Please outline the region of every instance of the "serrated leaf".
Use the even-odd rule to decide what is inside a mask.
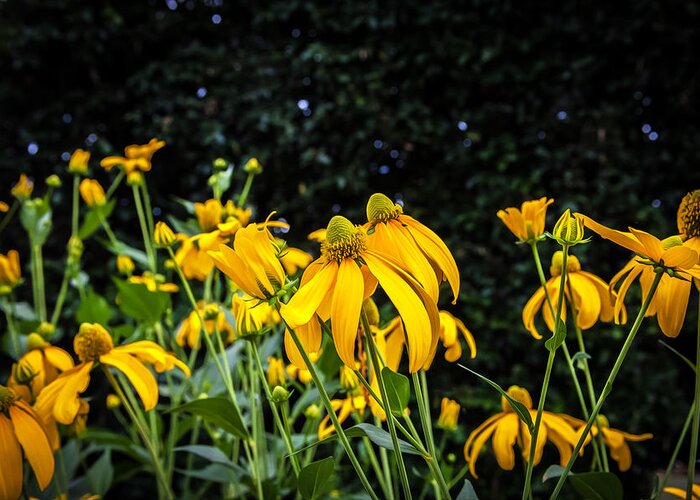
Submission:
[[[249,439],[249,434],[237,407],[233,405],[230,400],[220,397],[201,399],[192,401],[166,411],[166,412],[187,412],[199,416],[205,420],[242,439]]]
[[[583,499],[590,500],[623,500],[623,487],[621,482],[615,474],[608,472],[590,472],[573,475],[567,478],[575,490]]]
[[[479,498],[475,491],[473,486],[469,480],[465,478],[463,486],[455,500],[479,500]]]
[[[314,500],[320,497],[324,492],[324,488],[334,472],[334,460],[332,456],[327,458],[310,463],[299,472],[297,487],[301,496],[307,499]]]
[[[458,364],[458,366],[471,373],[486,382],[494,388],[509,402],[513,409],[519,417],[528,427],[531,433],[534,432],[534,425],[528,408],[524,405],[510,396],[496,383],[484,376],[470,369],[463,365]]]
[[[168,307],[170,302],[170,298],[168,294],[164,292],[150,292],[144,284],[130,283],[114,278],[112,279],[117,287],[119,294],[119,308],[123,312],[134,319],[152,324],[157,322]]]
[[[401,374],[394,372],[386,366],[380,372],[386,388],[389,407],[392,414],[398,417],[402,416],[408,404],[410,397],[410,383],[407,377]]]
[[[560,347],[565,340],[567,332],[566,323],[560,319],[559,320],[556,327],[553,336],[548,339],[545,343],[545,347],[550,351],[554,351]]]

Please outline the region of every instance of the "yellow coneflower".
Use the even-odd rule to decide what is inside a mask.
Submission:
[[[285,360],[271,356],[267,357],[268,365],[266,376],[267,381],[270,387],[280,386],[284,386],[286,381],[284,361]]]
[[[179,288],[176,284],[165,282],[165,277],[159,274],[153,274],[149,272],[145,272],[141,275],[130,276],[128,280],[129,283],[145,285],[148,291],[155,292],[157,291],[170,293],[174,293],[178,292]]]
[[[355,348],[359,321],[363,300],[371,295],[379,283],[400,314],[405,325],[408,344],[410,372],[416,372],[433,355],[438,338],[439,320],[435,302],[414,278],[405,271],[392,259],[367,247],[367,234],[342,216],[334,216],[329,223],[326,240],[321,249],[321,257],[308,266],[303,275],[299,290],[281,310],[282,316],[294,328],[316,320],[316,313],[325,321],[330,317],[334,343],[341,359],[350,368],[355,367]]]
[[[308,234],[307,239],[314,241],[320,244],[324,242],[326,238],[326,232],[327,232],[326,228],[320,228]]]
[[[403,213],[402,206],[393,203],[387,196],[376,192],[369,198],[366,208],[368,222],[366,226],[368,236],[366,248],[389,256],[399,262],[423,287],[435,302],[438,298],[438,283],[445,280],[449,282],[453,295],[453,303],[457,301],[460,285],[459,272],[453,256],[442,240],[431,230],[413,218]]]
[[[202,231],[207,232],[214,230],[222,221],[223,206],[219,200],[213,199],[209,199],[203,203],[199,202],[194,203],[195,215]]]
[[[85,174],[88,169],[88,164],[90,157],[90,152],[83,150],[79,148],[74,151],[71,156],[69,160],[68,171],[74,174]]]
[[[446,350],[444,356],[445,360],[449,362],[455,362],[462,356],[462,349],[459,332],[461,333],[468,345],[471,359],[475,358],[477,353],[476,343],[473,335],[463,322],[447,311],[439,310],[440,322],[440,340]]]
[[[363,414],[367,404],[367,400],[364,394],[362,393],[358,395],[349,395],[344,399],[337,399],[331,400],[331,405],[333,409],[337,414],[338,423],[342,424],[348,417],[354,413]],[[319,441],[335,433],[335,427],[330,421],[330,415],[326,415],[319,424],[318,435]]]
[[[493,436],[492,445],[495,456],[500,467],[505,470],[513,470],[515,463],[515,456],[513,446],[517,443],[522,452],[523,459],[528,462],[530,453],[531,437],[529,429],[520,419],[506,398],[502,396],[501,400],[502,412],[490,417],[471,433],[465,444],[464,451],[465,458],[469,465],[470,472],[474,478],[478,478],[475,467],[479,455],[486,442]],[[556,446],[559,452],[561,466],[566,465],[572,454],[573,448],[577,443],[579,435],[575,429],[560,415],[545,411],[542,414],[541,426],[538,433],[534,457],[534,465],[538,464],[541,459],[545,443],[549,440]],[[521,387],[513,385],[507,391],[508,395],[528,408],[534,421],[537,411],[532,409],[532,400],[528,391]]]
[[[15,250],[10,250],[6,255],[0,254],[0,295],[8,294],[19,284],[21,277],[21,271],[19,257],[19,253]]]
[[[120,273],[130,277],[135,269],[135,265],[133,261],[130,256],[124,255],[118,255],[116,261],[117,268]]]
[[[116,166],[121,166],[127,174],[134,172],[138,170],[143,171],[151,171],[151,160],[154,153],[166,145],[164,141],[153,138],[146,145],[132,145],[125,147],[125,157],[115,156],[110,156],[101,160],[100,164],[107,172]]]
[[[690,276],[700,279],[700,269],[697,265],[698,261],[698,253],[683,242],[680,236],[672,236],[662,241],[650,234],[633,228],[627,233],[618,231],[599,224],[587,216],[583,216],[586,226],[601,236],[637,254],[640,258],[632,258],[610,282],[611,289],[625,276],[618,290],[614,308],[615,320],[619,318],[625,296],[632,282],[639,278],[642,286],[642,296],[646,298],[655,275],[654,267],[662,266],[682,279],[673,278],[666,272],[662,276],[655,294],[646,312],[646,316],[656,315],[660,327],[665,336],[676,337],[679,333],[685,318],[691,284]]]
[[[454,431],[457,427],[461,407],[459,403],[444,396],[441,401],[441,410],[437,425],[438,428],[448,431]]]
[[[16,184],[11,188],[11,194],[20,201],[28,199],[32,194],[34,186],[34,182],[24,174],[21,174]]]
[[[609,285],[596,275],[582,270],[578,258],[573,255],[568,255],[566,281],[564,290],[566,301],[561,310],[562,319],[566,321],[567,309],[566,304],[573,302],[576,312],[576,319],[578,327],[584,330],[590,329],[597,321],[610,322],[614,319],[614,304],[617,298],[617,293],[609,291]],[[542,339],[535,325],[535,317],[540,310],[548,328],[553,332],[554,322],[550,308],[546,304],[546,295],[548,295],[555,311],[558,309],[558,305],[563,261],[563,251],[558,251],[553,254],[550,269],[551,278],[546,282],[546,292],[544,287],[540,287],[527,302],[522,313],[522,319],[526,328],[535,339]],[[621,303],[620,313],[615,322],[621,324],[626,323],[626,310]]]
[[[118,347],[114,347],[111,335],[99,324],[83,323],[74,339],[74,350],[82,363],[64,372],[53,382],[45,387],[37,399],[35,409],[45,422],[53,419],[62,424],[69,425],[74,421],[80,410],[80,403],[78,395],[86,390],[90,380],[90,372],[97,362],[117,369],[132,383],[143,403],[146,411],[153,409],[158,401],[158,386],[155,378],[144,364],[150,364],[159,373],[178,367],[189,377],[190,372],[188,366],[152,341],[139,341]]]
[[[104,205],[106,201],[104,190],[98,181],[94,179],[89,179],[87,178],[82,180],[79,187],[80,195],[87,206],[91,208]]]
[[[208,335],[212,335],[217,331],[227,345],[233,342],[234,336],[233,326],[226,320],[225,314],[216,303],[205,304],[202,300],[198,304],[198,311],[191,311],[179,327],[176,334],[176,343],[181,346],[187,345],[191,348],[200,348],[200,337],[202,329],[202,325],[200,317],[204,320],[204,328]]]
[[[24,480],[23,465],[23,454],[34,471],[40,489],[44,490],[51,481],[54,471],[54,456],[46,432],[40,419],[33,409],[24,401],[17,399],[17,395],[10,389],[0,385],[0,461],[2,468],[0,475],[0,498],[4,499],[15,500],[20,497]]]
[[[543,197],[537,200],[532,200],[523,202],[520,209],[513,207],[509,207],[504,210],[499,210],[496,215],[518,239],[521,242],[530,242],[541,238],[544,232],[547,207],[555,200]]]
[[[292,247],[286,247],[281,252],[279,258],[286,272],[289,276],[293,276],[301,269],[305,269],[314,259],[312,255],[300,249]]]
[[[158,221],[155,226],[153,237],[153,240],[156,246],[161,247],[168,247],[172,246],[176,244],[177,238],[172,230],[166,223],[162,221]]]
[[[182,234],[178,234],[178,239],[183,242],[175,253],[175,260],[187,279],[194,279],[200,281],[204,281],[214,267],[214,262],[205,250],[201,250],[195,238],[189,238]]]
[[[255,335],[261,332],[264,328],[272,326],[277,323],[277,313],[267,303],[246,295],[235,294],[232,298],[232,310],[233,314],[236,319],[236,328],[237,336],[244,336]]]

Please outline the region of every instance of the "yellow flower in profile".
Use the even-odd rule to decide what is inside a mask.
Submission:
[[[610,322],[614,319],[614,304],[617,298],[617,293],[609,291],[609,285],[596,275],[582,270],[578,258],[573,255],[567,255],[567,272],[564,292],[566,300],[562,308],[562,319],[566,321],[567,311],[567,305],[573,303],[576,310],[576,319],[578,327],[587,331],[599,321]],[[558,308],[563,259],[563,251],[558,251],[553,254],[550,269],[551,278],[546,282],[546,293],[544,287],[540,287],[527,302],[522,313],[523,324],[535,339],[542,338],[535,325],[535,317],[540,310],[547,326],[550,331],[554,331],[554,321],[549,307],[546,302],[546,295],[548,294],[554,310]],[[626,311],[622,303],[620,313],[616,319],[616,323],[621,324],[626,323]]]
[[[189,238],[183,234],[178,234],[178,239],[183,243],[175,253],[175,260],[187,279],[195,279],[199,281],[204,281],[214,267],[214,260],[209,256],[207,251],[200,248],[196,237]]]
[[[154,233],[154,242],[156,246],[161,247],[170,247],[176,244],[177,238],[172,230],[166,223],[162,221],[158,221],[155,226]]]
[[[34,472],[39,486],[42,491],[49,485],[54,473],[54,456],[46,432],[40,419],[33,409],[24,401],[17,399],[17,395],[12,390],[0,385],[0,461],[2,468],[0,475],[0,499],[17,500],[21,496],[24,481],[23,462],[24,455]]]
[[[665,487],[663,491],[671,495],[681,498],[686,499],[686,489],[682,488],[674,487]],[[700,484],[692,484],[692,500],[700,500]]]
[[[292,247],[286,247],[281,252],[279,258],[288,276],[293,276],[301,269],[305,269],[314,259],[312,255],[300,249]]]
[[[337,399],[331,400],[331,405],[333,409],[337,414],[338,423],[341,424],[350,416],[354,413],[363,414],[367,404],[367,400],[364,394],[358,395],[349,395],[344,399]],[[319,424],[318,435],[318,439],[322,440],[330,436],[335,432],[335,428],[330,420],[330,416],[326,415]]]
[[[456,362],[462,356],[462,348],[459,333],[461,333],[467,343],[472,360],[476,357],[477,350],[475,340],[471,332],[466,327],[463,322],[447,311],[439,310],[440,322],[440,339],[446,350],[444,357],[447,362]]]
[[[81,196],[86,205],[91,208],[104,205],[106,201],[104,190],[98,181],[94,179],[88,179],[86,178],[81,181],[79,188]]]
[[[154,138],[150,140],[148,144],[142,145],[132,145],[125,147],[125,157],[115,156],[110,156],[101,160],[100,164],[106,171],[110,171],[114,166],[121,166],[127,174],[137,171],[151,171],[151,160],[154,153],[165,146],[165,142]]]
[[[88,169],[88,164],[90,157],[90,152],[77,148],[72,154],[69,160],[68,171],[74,174],[85,174]]]
[[[166,352],[163,348],[151,341],[139,341],[114,348],[112,336],[99,324],[82,323],[74,340],[74,350],[82,363],[64,372],[53,382],[44,388],[38,398],[34,407],[45,423],[54,420],[65,425],[71,425],[81,410],[79,394],[85,391],[90,381],[90,372],[96,363],[117,369],[131,382],[144,405],[145,410],[149,411],[156,406],[159,394],[157,381],[145,365],[150,364],[159,373],[171,370],[177,367],[189,377],[190,369],[174,355]]]
[[[573,246],[580,243],[584,243],[584,221],[582,215],[577,213],[572,216],[568,208],[560,217],[554,227],[552,234],[553,238],[562,245]]]
[[[6,203],[2,201],[0,201],[0,213],[5,213],[9,211],[9,205]]]
[[[24,174],[21,174],[16,184],[11,188],[11,194],[20,201],[26,200],[31,197],[33,190],[34,186],[34,182],[30,179]]]
[[[452,431],[456,430],[461,406],[457,402],[446,397],[441,399],[441,410],[437,425],[438,428],[448,431]]]
[[[678,235],[661,240],[650,234],[630,227],[628,232],[621,232],[602,225],[583,215],[586,226],[601,236],[635,253],[640,257],[633,257],[610,282],[611,290],[621,280],[614,309],[615,318],[618,319],[627,290],[638,277],[642,286],[642,298],[647,296],[655,275],[655,267],[660,266],[666,269],[645,315],[650,316],[656,315],[661,330],[667,337],[676,337],[679,333],[685,318],[691,285],[690,277],[700,278],[700,272],[698,252],[691,248],[692,244],[686,245]]]
[[[502,396],[501,400],[502,412],[490,417],[472,432],[465,443],[464,456],[469,465],[470,472],[474,478],[478,478],[475,467],[479,455],[486,442],[493,436],[492,445],[495,456],[500,467],[505,470],[513,470],[515,463],[515,456],[513,446],[517,443],[522,452],[523,461],[527,462],[530,454],[531,437],[529,429],[520,419],[506,398]],[[563,416],[546,411],[542,415],[541,426],[538,433],[534,457],[534,465],[538,464],[541,459],[545,443],[549,440],[556,446],[560,456],[560,465],[565,466],[572,455],[573,447],[577,444],[579,435]],[[537,411],[532,409],[532,400],[528,391],[521,387],[513,385],[507,391],[508,395],[528,408],[534,422]]]
[[[116,261],[117,268],[120,273],[130,277],[136,267],[133,261],[130,256],[124,255],[118,255]]]
[[[653,435],[649,433],[638,435],[628,433],[615,429],[611,428],[608,419],[600,413],[597,417],[597,425],[591,426],[591,433],[594,437],[598,435],[598,427],[600,427],[605,445],[610,451],[610,456],[616,461],[621,472],[625,472],[631,468],[631,452],[627,441],[637,442],[652,439]],[[586,424],[584,421],[564,415],[562,415],[576,430],[582,432]]]
[[[125,148],[125,153],[128,158],[144,158],[150,162],[154,153],[161,149],[166,145],[165,141],[153,138],[146,144],[142,145],[130,145]]]
[[[207,232],[211,231],[216,228],[216,226],[222,222],[222,217],[223,207],[220,201],[215,199],[210,199],[203,203],[198,202],[194,203],[195,215],[202,231]]]
[[[496,215],[518,239],[521,242],[531,242],[542,238],[544,231],[547,207],[555,201],[546,197],[542,198],[523,202],[520,209],[513,207],[509,207],[504,210],[499,210]]]
[[[232,311],[236,321],[236,329],[237,335],[242,337],[261,333],[263,329],[274,324],[275,311],[267,303],[246,295],[235,294],[232,298]]]
[[[201,301],[197,304],[199,310],[190,312],[178,329],[176,333],[176,343],[181,346],[187,345],[191,348],[200,348],[200,337],[202,329],[202,322],[200,318],[204,321],[204,329],[208,335],[213,335],[216,331],[221,336],[225,343],[230,344],[234,339],[234,331],[231,325],[226,319],[225,313],[221,310],[217,304],[206,304]]]
[[[392,202],[388,197],[380,193],[375,193],[369,198],[366,208],[368,222],[365,227],[368,235],[367,248],[391,257],[401,264],[408,273],[419,282],[433,300],[437,303],[438,295],[438,284],[446,279],[449,283],[453,294],[453,303],[457,301],[460,285],[459,272],[453,256],[440,237],[421,223],[404,213],[401,206]]]
[[[313,241],[320,243],[324,242],[326,238],[326,232],[327,232],[326,228],[320,228],[308,234],[307,239]]]
[[[285,368],[283,359],[274,357],[274,356],[267,357],[268,365],[266,376],[267,381],[270,387],[280,386],[284,386],[286,379],[285,372]]]
[[[232,248],[226,245],[219,245],[218,251],[208,251],[209,256],[214,260],[216,266],[234,282],[236,286],[252,297],[262,300],[266,300],[274,296],[285,283],[285,273],[281,263],[278,258],[279,250],[272,235],[266,225],[252,224],[236,232]]]
[[[439,320],[435,302],[414,278],[400,267],[393,259],[367,247],[367,234],[342,216],[334,216],[329,223],[326,241],[322,244],[321,257],[308,266],[303,275],[299,289],[281,311],[282,317],[294,328],[316,321],[316,313],[324,321],[330,317],[334,343],[341,360],[351,368],[355,366],[355,348],[363,300],[373,294],[377,284],[381,286],[398,311],[405,325],[409,351],[409,371],[416,372],[433,356],[438,338]]]
[[[148,291],[153,292],[159,291],[160,292],[174,293],[178,292],[179,288],[175,283],[167,283],[162,275],[158,274],[155,275],[149,272],[145,272],[140,276],[137,275],[129,277],[128,282],[135,284],[141,284],[145,285]]]
[[[19,284],[21,277],[21,271],[19,257],[19,253],[15,250],[10,250],[6,255],[0,254],[0,295],[7,294],[11,292],[13,288]]]

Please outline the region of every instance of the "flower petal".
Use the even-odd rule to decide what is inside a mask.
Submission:
[[[644,231],[635,229],[630,227],[629,230],[634,236],[644,247],[644,252],[640,253],[640,255],[648,257],[657,262],[661,260],[664,250],[663,246],[660,240],[654,236]]]
[[[23,478],[23,467],[22,454],[19,443],[15,435],[13,428],[13,424],[4,414],[0,412],[0,457],[2,457],[2,473],[0,473],[0,498],[14,500],[19,498],[22,492]]]
[[[100,356],[100,362],[106,365],[114,367],[123,373],[130,381],[139,395],[147,412],[156,406],[158,399],[158,387],[154,375],[137,359],[129,354],[114,349],[108,353]]]
[[[22,401],[19,401],[9,408],[10,417],[14,426],[14,434],[24,450],[24,454],[35,473],[40,489],[44,490],[50,482],[54,473],[54,456],[46,433],[38,417],[31,408]]]
[[[682,269],[687,269],[692,267],[698,263],[698,253],[694,250],[687,246],[682,245],[670,248],[663,253],[662,260],[667,267]]]
[[[329,263],[315,273],[312,279],[302,285],[286,305],[282,305],[281,310],[281,315],[290,326],[295,327],[301,325],[307,324],[311,319],[326,295],[333,287],[335,283],[338,270],[338,264],[334,261]],[[304,274],[313,268],[311,265]]]
[[[582,330],[586,330],[592,327],[597,321],[600,316],[601,308],[601,300],[599,292],[595,284],[580,272],[573,272],[568,274],[569,285],[574,297],[571,298],[576,308],[576,319],[579,326]]]
[[[542,307],[545,297],[545,287],[539,287],[537,291],[530,298],[523,309],[522,314],[522,320],[525,327],[535,339],[541,339],[542,335],[537,330],[535,323],[535,317],[537,313]]]
[[[52,385],[61,381],[55,396],[53,407],[53,415],[56,421],[65,425],[70,425],[74,420],[80,408],[79,398],[78,395],[86,390],[90,380],[90,371],[94,365],[91,361],[80,365],[63,373],[58,379],[44,389],[37,400],[36,406],[39,406],[39,400],[43,395]]]
[[[691,286],[691,282],[672,278],[659,284],[655,297],[657,317],[662,332],[669,337],[677,337],[683,325],[685,319]]]
[[[305,350],[309,354],[316,353],[320,350],[322,338],[321,326],[317,317],[313,317],[310,322],[305,325],[300,325],[293,328]],[[297,347],[288,330],[286,328],[284,336],[284,340],[285,350],[290,362],[300,369],[306,369],[306,365]]]
[[[348,368],[355,369],[355,348],[364,289],[363,275],[358,265],[351,259],[345,259],[340,262],[331,305],[331,323],[334,341],[339,356]]]
[[[517,438],[519,429],[519,417],[514,413],[507,413],[499,423],[494,433],[492,442],[493,450],[499,465],[502,469],[510,471],[514,468],[515,462],[515,455],[513,447]]]
[[[576,213],[575,215],[580,215],[583,217],[584,223],[587,227],[602,237],[611,241],[640,255],[646,256],[644,245],[631,234],[615,230],[602,225],[587,216]]]
[[[465,444],[464,451],[465,460],[469,463],[469,469],[471,474],[474,478],[478,478],[475,468],[477,459],[484,445],[494,432],[500,420],[505,414],[499,413],[489,418],[470,434]]]

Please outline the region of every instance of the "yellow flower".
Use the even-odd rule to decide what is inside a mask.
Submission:
[[[45,422],[55,419],[60,424],[71,425],[81,409],[79,394],[86,390],[90,380],[90,372],[96,363],[117,369],[132,383],[143,403],[146,411],[153,409],[158,402],[158,385],[155,378],[145,365],[150,363],[158,374],[178,367],[189,377],[190,371],[187,365],[152,341],[139,341],[118,347],[114,347],[111,335],[99,324],[82,323],[78,332],[74,339],[74,350],[82,363],[64,372],[53,382],[45,387],[37,399],[35,409]]]
[[[142,145],[130,145],[125,148],[125,153],[128,158],[144,158],[150,162],[154,153],[162,148],[166,145],[165,141],[153,138],[146,144]]]
[[[366,395],[362,394],[353,396],[351,395],[344,399],[337,399],[331,400],[331,406],[335,412],[341,411],[337,415],[338,423],[342,424],[348,417],[354,413],[358,413],[362,415],[367,405]],[[318,435],[320,441],[331,435],[335,432],[335,428],[330,420],[330,416],[327,414],[319,424]]]
[[[584,242],[584,222],[581,214],[575,214],[572,216],[568,208],[560,217],[554,227],[552,235],[561,245],[567,245],[572,246],[582,242]]]
[[[631,468],[631,453],[627,441],[637,442],[652,439],[653,435],[649,433],[638,435],[627,433],[610,427],[608,419],[600,413],[597,418],[598,425],[593,425],[591,428],[591,433],[594,437],[598,435],[598,427],[599,425],[603,436],[603,440],[606,446],[610,451],[610,456],[617,462],[619,470],[624,473]],[[584,421],[564,415],[562,415],[576,430],[582,432],[586,424]]]
[[[252,335],[257,335],[262,331],[264,327],[269,325],[272,310],[269,304],[260,301],[252,297],[235,294],[232,299],[232,309],[236,322],[236,327],[237,335],[242,337]]]
[[[470,356],[472,359],[476,357],[477,350],[475,340],[472,334],[466,327],[463,322],[448,312],[443,310],[439,311],[440,321],[440,339],[446,350],[444,357],[449,362],[455,362],[462,356],[462,347],[459,338],[459,333],[461,332],[466,341],[470,351]]]
[[[183,242],[175,254],[175,260],[187,279],[195,279],[200,281],[204,281],[214,267],[214,262],[206,250],[200,248],[197,237],[188,238],[182,234],[178,234],[178,239]]]
[[[339,380],[341,385],[346,391],[350,391],[358,388],[360,383],[358,378],[354,371],[344,365],[339,368]],[[355,366],[359,366],[359,364]]]
[[[94,179],[88,179],[86,178],[81,181],[79,188],[80,193],[83,200],[88,207],[96,207],[104,205],[106,201],[104,190],[98,181]]]
[[[115,166],[121,166],[127,174],[137,171],[151,171],[151,160],[154,153],[158,150],[165,146],[165,142],[161,140],[151,139],[148,144],[142,145],[130,145],[125,148],[125,157],[115,156],[110,156],[101,160],[100,164],[105,170],[109,171]]]
[[[180,326],[176,334],[176,343],[181,346],[187,345],[191,348],[200,348],[200,336],[202,328],[201,317],[204,321],[204,328],[208,335],[212,335],[217,332],[221,335],[223,340],[229,344],[234,341],[234,333],[233,328],[227,320],[223,311],[215,304],[211,303],[205,305],[201,300],[198,304],[198,311],[191,311]]]
[[[497,216],[518,239],[521,242],[530,242],[535,241],[541,238],[544,232],[547,207],[555,201],[546,197],[539,198],[541,199],[523,202],[520,209],[512,207],[497,211]]]
[[[672,236],[662,241],[650,234],[633,228],[628,233],[610,229],[583,215],[586,226],[602,237],[634,252],[641,258],[632,258],[610,282],[611,289],[624,277],[617,293],[614,310],[615,320],[619,317],[626,294],[633,281],[639,278],[642,286],[642,298],[647,296],[655,274],[655,267],[660,266],[666,269],[645,315],[650,316],[656,315],[660,327],[665,336],[676,337],[679,333],[685,318],[691,285],[688,277],[700,278],[700,269],[698,265],[698,253],[682,241],[679,236]],[[670,273],[683,279],[679,279],[670,276]]]
[[[220,200],[210,199],[203,203],[198,202],[194,204],[195,215],[202,231],[207,232],[211,231],[216,228],[216,226],[222,222],[222,217],[223,207]]]
[[[176,244],[177,238],[172,230],[166,223],[162,221],[157,221],[154,231],[154,242],[156,246],[163,247],[170,247]]]
[[[681,498],[686,499],[686,489],[682,488],[674,487],[665,487],[663,491],[671,495]],[[692,484],[692,500],[700,500],[700,484]]]
[[[445,397],[441,400],[441,410],[437,425],[437,427],[447,431],[452,431],[456,430],[461,406],[455,401]]]
[[[279,257],[282,264],[288,276],[293,276],[300,269],[304,269],[314,260],[312,255],[300,249],[292,247],[286,247],[281,253]]]
[[[179,288],[176,284],[165,282],[163,276],[159,274],[154,275],[149,272],[145,272],[140,276],[129,276],[128,283],[141,284],[145,285],[148,291],[153,292],[159,291],[161,292],[174,293],[178,292]]]
[[[24,174],[21,174],[17,183],[13,186],[11,190],[11,194],[16,198],[21,201],[28,199],[31,195],[33,191],[34,186],[34,182],[30,179]]]
[[[10,293],[15,286],[20,282],[21,276],[21,271],[19,257],[19,253],[15,250],[11,250],[5,255],[0,254],[0,295]]]
[[[521,449],[524,462],[528,461],[530,452],[531,438],[529,429],[519,418],[506,398],[502,396],[501,400],[502,412],[490,417],[471,433],[465,444],[464,451],[465,458],[469,465],[470,472],[474,478],[478,478],[475,468],[477,459],[485,443],[493,436],[492,444],[494,453],[500,467],[505,470],[513,470],[515,463],[515,458],[513,446],[517,443]],[[565,467],[572,454],[573,448],[578,442],[579,435],[561,415],[545,411],[543,413],[534,455],[534,465],[538,464],[541,459],[545,443],[549,440],[555,445],[559,452],[561,465]],[[528,391],[520,386],[512,386],[507,391],[508,395],[528,408],[534,422],[537,413],[532,407],[532,400]]]
[[[9,205],[6,203],[2,201],[0,201],[0,213],[5,213],[9,211]]]
[[[326,237],[326,228],[320,228],[308,234],[307,239],[318,242],[318,243],[322,243],[325,241]]]
[[[90,407],[89,403],[83,398],[79,398],[79,408],[76,416],[73,422],[69,427],[69,435],[77,437],[82,437],[86,430],[87,418],[89,413]]]
[[[129,256],[125,255],[118,255],[116,261],[118,271],[122,274],[127,276],[131,276],[135,268],[135,265],[133,261]]]
[[[453,294],[453,303],[457,301],[460,285],[459,272],[453,256],[442,240],[431,230],[413,218],[404,214],[401,206],[392,202],[389,198],[380,193],[375,193],[369,199],[366,208],[368,222],[365,226],[368,235],[366,248],[387,255],[399,262],[409,274],[419,282],[433,300],[437,303],[438,295],[438,284],[446,279],[449,283]]]
[[[295,365],[290,363],[286,367],[286,371],[289,376],[292,380],[297,380],[304,385],[308,384],[312,381],[312,377],[310,371],[304,368],[300,368]]]
[[[381,286],[397,309],[405,324],[409,350],[409,370],[414,372],[421,368],[433,355],[438,338],[439,321],[436,303],[425,291],[417,281],[389,257],[367,247],[367,234],[342,216],[334,216],[329,223],[326,240],[321,249],[321,257],[308,266],[303,275],[299,289],[286,305],[282,306],[281,314],[292,328],[317,322],[316,313],[325,322],[330,316],[334,343],[342,361],[351,368],[355,366],[355,348],[360,314],[363,300],[373,294],[377,284]]]
[[[616,292],[610,292],[608,284],[596,275],[581,270],[581,266],[577,257],[573,255],[568,255],[566,282],[564,291],[566,300],[562,308],[562,319],[566,321],[567,305],[573,301],[576,311],[576,319],[578,327],[584,330],[590,329],[597,321],[609,322],[613,321],[614,304],[617,297]],[[546,303],[545,288],[540,287],[527,302],[522,313],[522,319],[526,328],[535,339],[542,339],[535,325],[535,316],[540,310],[548,328],[553,332],[554,326],[554,321],[549,307]],[[546,283],[546,289],[555,312],[557,310],[561,280],[563,257],[563,251],[558,251],[553,254],[550,270],[551,277]],[[626,310],[621,302],[620,316],[615,318],[617,323],[622,324],[626,322]]]
[[[85,151],[79,148],[74,151],[69,160],[68,171],[74,174],[84,174],[87,172],[89,159],[90,159],[90,152]]]
[[[285,283],[285,275],[284,270],[277,256],[278,250],[273,237],[265,225],[252,224],[236,232],[232,248],[226,245],[219,245],[218,251],[208,251],[216,266],[234,282],[236,286],[252,297],[264,300],[272,298]]]
[[[267,381],[270,387],[280,386],[284,386],[286,380],[284,363],[283,359],[279,358],[279,359],[273,356],[269,356],[267,359],[268,363],[268,367],[267,371],[266,376]]]
[[[4,499],[15,500],[20,497],[24,481],[23,464],[23,456],[27,459],[34,472],[40,489],[44,490],[51,481],[54,471],[54,456],[45,430],[41,420],[35,412],[26,402],[17,399],[16,394],[10,389],[0,385],[0,461],[2,468],[0,475],[0,498]]]
[[[115,394],[111,393],[107,395],[105,405],[106,403],[107,408],[114,410],[120,407],[122,403],[121,404],[121,399]]]

